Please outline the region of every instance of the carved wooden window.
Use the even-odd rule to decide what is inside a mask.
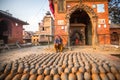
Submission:
[[[102,13],[105,12],[105,8],[104,4],[97,4],[97,11],[98,13]]]
[[[58,0],[58,12],[64,12],[65,8],[64,10],[64,0]]]
[[[41,31],[46,31],[45,27],[43,27],[42,26]]]

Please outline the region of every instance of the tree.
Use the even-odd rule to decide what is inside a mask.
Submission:
[[[112,23],[119,24],[120,24],[120,0],[110,0],[108,8],[109,8],[109,15]]]

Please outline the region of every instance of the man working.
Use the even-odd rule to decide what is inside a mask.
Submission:
[[[54,47],[56,51],[56,52],[60,52],[58,51],[62,52],[63,46],[62,42],[62,38],[60,36],[56,36],[54,42]]]

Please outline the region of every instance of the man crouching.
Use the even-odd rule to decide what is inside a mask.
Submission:
[[[56,51],[56,54],[58,52],[62,52],[63,48],[62,39],[60,36],[56,36],[54,42],[54,47]]]

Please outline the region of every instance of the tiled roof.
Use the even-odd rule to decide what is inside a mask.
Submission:
[[[7,12],[7,11],[0,10],[0,18],[5,17],[11,19],[16,22],[18,22],[24,25],[28,25],[28,23],[21,20],[12,16],[12,14]]]
[[[110,28],[120,28],[120,25],[114,24],[112,23],[110,26]]]

